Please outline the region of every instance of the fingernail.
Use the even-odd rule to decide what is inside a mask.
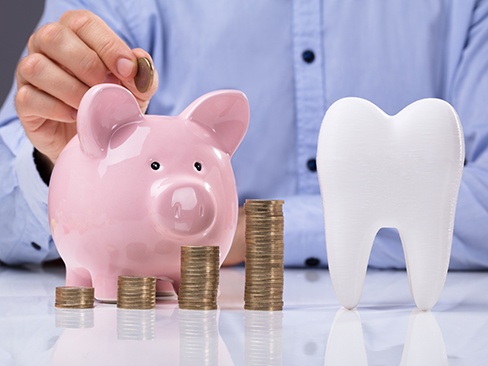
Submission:
[[[118,74],[124,78],[128,78],[131,74],[133,70],[134,66],[134,64],[131,60],[124,58],[122,58],[117,61],[116,67]]]
[[[153,66],[150,60],[146,57],[138,58],[138,68],[137,73],[134,79],[135,85],[139,92],[144,93],[149,89],[152,84],[154,75],[154,71]]]
[[[71,112],[71,116],[74,122],[75,121],[76,123],[77,119],[77,111],[76,109],[72,109]]]

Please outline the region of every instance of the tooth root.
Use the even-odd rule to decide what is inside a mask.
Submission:
[[[358,304],[361,296],[371,250],[375,236],[377,232],[374,227],[368,226],[369,222],[355,212],[347,212],[346,207],[342,205],[341,212],[337,212],[328,222],[327,231],[327,249],[330,275],[332,283],[340,304],[347,309],[354,309]],[[348,226],[344,226],[344,222],[349,222]]]
[[[416,225],[410,225],[408,229],[403,230],[399,230],[404,249],[405,256],[411,293],[417,306],[421,310],[429,310],[436,304],[444,285],[448,269],[450,252],[450,243],[452,238],[448,230],[434,230],[438,228],[430,226],[425,223],[419,223]],[[433,211],[431,215],[436,215]]]
[[[389,116],[373,104],[361,98],[345,98],[333,104],[325,115],[318,140],[317,167],[324,208],[327,250],[331,280],[341,305],[350,309],[356,307],[361,295],[372,244],[379,229],[385,227],[397,228],[402,239],[411,289],[415,302],[420,309],[427,310],[435,305],[445,282],[450,255],[455,209],[464,160],[464,143],[461,127],[454,109],[446,102],[436,99],[427,99],[415,102],[394,116]]]

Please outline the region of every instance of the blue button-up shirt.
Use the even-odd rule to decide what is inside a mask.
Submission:
[[[100,15],[130,47],[141,47],[150,52],[160,76],[160,86],[147,111],[151,114],[178,114],[194,99],[209,91],[226,88],[240,89],[247,94],[251,108],[250,129],[233,159],[241,205],[248,198],[279,198],[285,200],[285,261],[287,265],[327,264],[321,199],[314,165],[319,127],[325,111],[335,101],[342,97],[356,96],[368,99],[390,114],[394,114],[416,100],[428,97],[444,98],[457,109],[464,128],[467,161],[459,194],[452,251],[451,268],[488,268],[488,79],[488,1],[482,0],[362,0],[231,0],[163,0],[125,1],[109,0],[48,0],[41,23],[57,20],[65,10],[84,7]],[[47,188],[39,177],[32,159],[32,146],[25,137],[15,112],[12,91],[0,113],[0,259],[8,263],[40,261],[57,256],[50,236],[46,211]],[[393,230],[381,230],[376,240],[370,262],[371,266],[404,268],[405,262],[398,235]]]

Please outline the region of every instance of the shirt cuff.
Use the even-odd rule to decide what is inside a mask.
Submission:
[[[30,243],[30,246],[19,245],[17,251],[27,251],[30,253],[12,253],[12,258],[29,258],[28,262],[41,262],[47,259],[56,259],[58,255],[50,234],[48,219],[48,207],[47,203],[48,193],[48,187],[42,180],[35,165],[33,155],[34,147],[26,138],[19,151],[14,164],[17,175],[20,190],[33,216],[33,222],[26,222],[21,242],[26,244]]]
[[[35,217],[44,219],[39,221],[41,222],[45,221],[47,225],[47,205],[48,187],[42,180],[35,164],[33,156],[34,148],[32,144],[26,139],[22,145],[16,159],[15,164],[20,189]]]

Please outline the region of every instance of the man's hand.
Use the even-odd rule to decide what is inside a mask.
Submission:
[[[37,151],[47,157],[54,164],[64,147],[76,133],[76,115],[82,97],[89,88],[97,84],[105,82],[117,83],[124,86],[134,94],[142,111],[145,112],[151,98],[158,86],[158,76],[155,70],[152,78],[147,76],[151,70],[139,70],[137,87],[134,79],[138,71],[138,59],[147,58],[152,63],[150,55],[142,49],[131,49],[97,16],[87,11],[79,10],[66,12],[57,23],[50,23],[40,28],[30,37],[28,45],[28,55],[19,62],[16,74],[18,89],[15,102],[18,115],[29,138]]]

